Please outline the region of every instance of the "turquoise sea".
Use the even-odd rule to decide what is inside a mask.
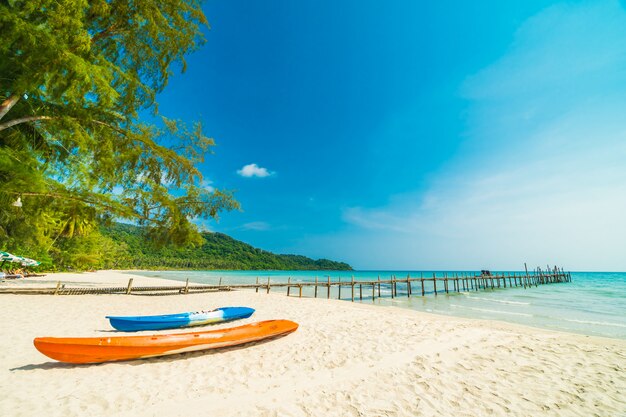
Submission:
[[[430,286],[426,288],[427,294],[423,298],[418,283],[413,283],[413,294],[410,298],[406,296],[406,284],[398,283],[398,297],[391,299],[389,286],[382,285],[381,296],[372,300],[372,287],[363,287],[363,300],[359,300],[359,291],[357,286],[355,302],[393,306],[446,315],[503,321],[555,330],[614,338],[626,339],[626,273],[606,272],[572,272],[572,282],[543,285],[526,289],[519,287],[445,294],[440,292],[436,297]],[[221,280],[222,284],[254,283],[258,277],[261,282],[267,282],[268,277],[272,283],[286,282],[290,277],[293,283],[314,281],[316,277],[321,281],[326,281],[330,275],[333,281],[340,279],[349,282],[353,275],[356,282],[378,278],[387,279],[394,275],[399,279],[423,275],[432,277],[433,271],[199,271],[141,271],[133,274],[184,281],[188,278],[193,283],[216,284]],[[341,298],[350,302],[350,288],[346,286],[342,290]],[[304,288],[303,296],[314,296],[313,288]],[[318,297],[326,297],[326,289],[320,287]],[[447,271],[448,276],[466,273],[457,271]],[[334,287],[331,297],[337,299],[338,291]],[[437,276],[443,276],[444,271],[436,271]],[[272,292],[287,291],[276,288]],[[297,294],[297,289],[292,289],[292,295]]]

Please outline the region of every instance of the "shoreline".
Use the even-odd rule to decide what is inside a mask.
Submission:
[[[28,277],[24,279],[5,281],[1,284],[7,287],[14,285],[18,287],[42,288],[54,286],[59,280],[63,284],[79,284],[83,287],[113,287],[126,286],[132,277],[134,287],[145,286],[180,286],[185,282],[180,280],[134,274],[134,272],[160,272],[151,270],[136,269],[124,270],[100,270],[85,272],[57,272],[49,273],[42,277]],[[517,328],[552,333],[558,333],[589,338],[595,338],[607,340],[618,340],[626,342],[624,338],[598,335],[537,326],[492,318],[481,318],[417,310],[409,307],[390,304],[378,304],[355,301],[354,304],[376,308],[393,308],[414,311],[422,314],[445,318],[492,323],[510,326],[512,330]],[[180,294],[165,294],[162,296],[176,296]],[[331,300],[345,302],[349,300],[339,300],[331,298]],[[286,296],[280,292],[271,294]],[[109,294],[123,296],[126,294]],[[182,270],[178,272],[188,272]],[[241,291],[237,289],[233,291]]]
[[[129,279],[133,277],[133,284],[139,286],[152,284],[173,286],[180,285],[182,281],[163,278],[149,277],[133,274],[133,272],[151,270],[99,270],[91,272],[82,272],[72,273],[62,272],[46,274],[46,277],[28,277],[28,282],[23,282],[23,284],[34,287],[41,286],[50,281],[55,282],[60,281],[64,284],[69,283],[73,284],[107,286],[117,286],[127,284]],[[454,320],[472,322],[480,322],[495,327],[502,325],[501,329],[555,333],[586,338],[590,338],[608,341],[619,340],[623,339],[556,330],[509,322],[503,320],[472,318],[434,313],[415,310],[393,305],[379,305],[357,302],[353,304],[366,308],[370,308],[374,311],[387,308],[412,311],[422,315],[445,319],[449,318]],[[103,296],[127,296],[124,294],[99,294]],[[343,303],[348,301],[333,299],[327,300],[318,298],[324,301],[339,301]],[[285,295],[273,293],[269,296],[287,297]],[[47,276],[55,277],[63,279],[46,280]],[[163,296],[179,296],[182,294],[167,294]],[[308,297],[304,298],[313,299]]]
[[[250,290],[167,297],[87,295],[78,296],[0,295],[0,326],[7,330],[0,342],[2,368],[0,414],[16,416],[45,415],[189,415],[199,408],[218,415],[363,415],[367,416],[460,415],[620,415],[626,408],[626,341],[547,330],[498,321],[460,318],[426,313],[408,309],[308,298],[297,299],[278,294],[256,294]],[[191,353],[161,358],[95,365],[69,365],[51,361],[33,348],[32,339],[38,336],[113,336],[105,315],[176,313],[229,305],[247,305],[257,310],[251,318],[201,329],[225,328],[267,319],[292,319],[301,325],[295,333],[273,341],[217,351]],[[141,277],[119,271],[102,271],[94,273],[54,275],[54,279],[117,284]]]

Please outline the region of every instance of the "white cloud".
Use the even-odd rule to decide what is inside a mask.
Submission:
[[[256,222],[251,222],[243,224],[240,228],[240,230],[255,231],[265,231],[270,230],[271,226],[268,223],[260,221],[254,221]]]
[[[200,188],[202,188],[206,190],[207,192],[211,193],[215,191],[215,187],[212,186],[213,181],[209,180],[203,179],[200,184]]]
[[[245,165],[245,166],[236,172],[243,177],[267,177],[273,174],[273,173],[269,171],[265,168],[259,167],[256,163]]]

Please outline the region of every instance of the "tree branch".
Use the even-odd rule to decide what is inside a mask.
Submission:
[[[13,94],[10,96],[0,104],[0,119],[2,119],[11,108],[19,101],[20,97],[20,96],[16,94]]]
[[[5,194],[21,196],[29,196],[48,197],[56,199],[63,199],[81,202],[87,204],[91,204],[105,208],[115,212],[120,213],[120,207],[115,207],[115,205],[83,197],[79,197],[67,194],[55,193],[22,192],[10,191],[1,191]],[[132,216],[128,216],[127,218],[131,217],[156,223],[158,223],[158,220],[143,216],[135,211],[131,210],[128,214],[132,213]],[[127,210],[129,208],[121,203],[118,203]]]
[[[0,125],[0,131],[1,131],[19,124],[25,123],[42,120],[50,120],[54,118],[50,116],[26,116],[28,117],[23,117],[11,120],[5,123],[1,124]]]
[[[91,37],[91,43],[94,43],[101,39],[114,35],[116,32],[115,30],[118,24],[116,23],[113,24],[107,28],[95,34]]]

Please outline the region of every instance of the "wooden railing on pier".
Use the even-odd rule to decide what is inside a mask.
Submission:
[[[325,292],[326,298],[331,298],[331,288],[337,288],[337,298],[342,300],[342,289],[349,289],[352,302],[357,298],[355,291],[358,290],[358,299],[363,300],[363,290],[366,289],[366,299],[371,289],[371,299],[383,297],[388,293],[391,298],[398,297],[400,286],[400,296],[435,294],[486,290],[489,289],[519,287],[527,288],[535,286],[554,283],[571,282],[571,274],[560,268],[555,267],[544,271],[538,268],[531,272],[490,274],[446,273],[442,276],[420,274],[420,277],[408,275],[402,279],[392,275],[390,279],[381,279],[379,275],[376,280],[355,280],[353,276],[350,281],[332,281],[329,275],[324,281],[316,278],[314,282],[292,282],[290,277],[287,282],[272,283],[269,277],[265,283],[256,278],[256,283],[246,284],[232,284],[222,285],[221,277],[218,285],[190,285],[188,279],[183,286],[165,286],[133,287],[132,277],[126,287],[109,287],[105,288],[89,287],[68,287],[59,281],[55,287],[12,287],[0,288],[0,294],[40,294],[63,295],[96,294],[163,295],[229,291],[239,289],[254,289],[257,293],[261,290],[270,293],[271,289],[285,288],[289,297],[294,289],[298,291],[297,296],[302,297],[304,288],[313,288],[313,297],[325,296],[319,292]],[[385,288],[385,294],[382,293],[381,288]]]

